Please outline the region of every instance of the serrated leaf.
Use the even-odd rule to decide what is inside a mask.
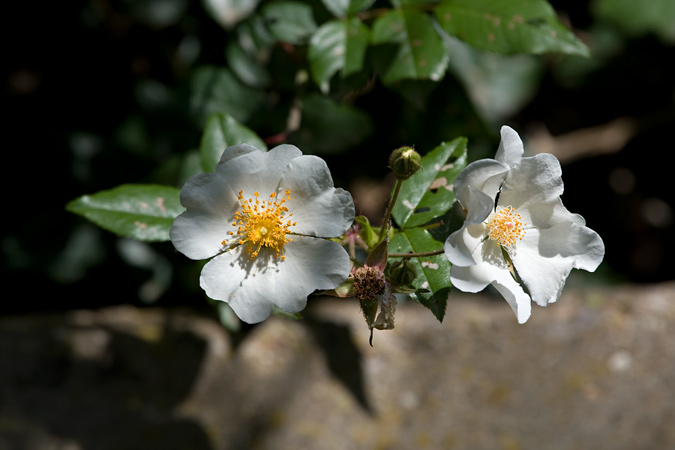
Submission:
[[[157,185],[127,184],[91,195],[85,195],[68,203],[66,209],[71,212],[82,216],[103,228],[119,235],[144,241],[169,241],[169,231],[175,217],[184,211],[179,200],[179,189],[173,187]]]
[[[354,14],[367,9],[376,1],[374,0],[322,0],[324,5],[331,13],[337,17],[342,18],[348,15]]]
[[[372,37],[371,41],[374,45],[383,44],[398,44],[398,50],[386,71],[382,76],[382,81],[387,85],[403,79],[429,79],[436,82],[443,78],[448,62],[448,54],[439,35],[434,28],[432,20],[428,15],[421,11],[402,9],[396,9],[388,12],[378,18],[373,25]]]
[[[367,324],[369,328],[371,328],[375,320],[377,312],[378,306],[378,302],[376,298],[375,299],[365,300],[360,301],[360,307]]]
[[[370,36],[370,31],[358,18],[355,17],[339,21],[330,21],[321,26],[311,38],[308,54],[313,79],[320,87],[323,92],[328,92],[329,82],[332,76],[340,70],[343,77],[359,71],[363,67],[363,63]]]
[[[267,4],[262,9],[262,14],[266,21],[271,34],[279,41],[295,44],[303,44],[315,31],[317,27],[314,20],[311,6],[303,3],[291,1],[281,1]]]
[[[539,54],[551,52],[589,56],[589,50],[573,33],[558,21],[555,11],[546,0],[444,0],[433,12],[443,30],[479,49],[506,54],[525,53]]]
[[[450,271],[451,265],[444,254],[431,256],[410,258],[410,262],[414,265],[417,272],[417,277],[413,283],[414,288],[427,290],[430,292],[418,292],[411,294],[414,299],[429,309],[439,321],[443,320],[446,310],[448,295],[452,284],[450,280]],[[412,253],[435,252],[443,249],[443,243],[435,240],[428,231],[420,227],[406,229],[394,235],[389,245],[389,254],[414,252]]]
[[[207,121],[202,136],[200,144],[200,154],[203,170],[206,172],[214,172],[215,168],[221,157],[223,152],[227,147],[243,143],[247,143],[254,146],[263,151],[267,150],[265,143],[251,130],[238,122],[232,117],[226,114],[218,113],[212,115]]]
[[[443,143],[422,158],[422,169],[407,180],[403,182],[397,202],[392,211],[392,217],[401,228],[415,227],[426,223],[432,219],[442,216],[450,209],[455,201],[455,196],[452,188],[456,177],[466,165],[466,146],[467,142],[466,138],[457,138],[448,143]]]

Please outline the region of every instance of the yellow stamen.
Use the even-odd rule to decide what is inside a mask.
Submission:
[[[523,223],[521,217],[510,205],[494,213],[489,219],[487,224],[490,239],[498,241],[500,245],[507,246],[511,245],[522,239],[525,234],[524,226],[528,223]]]
[[[284,261],[283,250],[284,245],[292,240],[285,236],[290,232],[288,227],[296,225],[287,219],[293,215],[291,213],[284,217],[288,210],[284,203],[291,198],[288,190],[284,196],[278,200],[276,193],[270,194],[267,201],[260,201],[258,192],[254,193],[255,201],[251,198],[247,200],[243,197],[243,191],[240,191],[238,197],[242,210],[235,213],[233,225],[238,227],[236,232],[231,231],[227,234],[239,237],[233,240],[241,245],[247,244],[247,250],[253,260],[263,247],[274,249],[277,257]],[[225,240],[221,244],[226,245],[233,243]]]

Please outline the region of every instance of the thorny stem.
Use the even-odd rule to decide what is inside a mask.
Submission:
[[[390,219],[393,208],[397,200],[402,184],[402,180],[397,179],[397,180],[393,195],[389,204],[386,211],[380,232],[379,240],[381,242],[389,228],[388,224]]]
[[[392,253],[388,254],[389,259],[390,258],[401,258],[422,257],[439,255],[444,253],[444,250],[438,250],[436,251],[425,252],[417,253]]]

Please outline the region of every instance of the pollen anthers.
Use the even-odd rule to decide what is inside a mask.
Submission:
[[[528,224],[523,222],[520,214],[516,213],[513,207],[507,206],[493,213],[489,219],[487,225],[490,239],[498,241],[499,245],[507,246],[511,245],[522,239],[525,234],[524,226]]]
[[[234,244],[247,245],[247,250],[253,260],[263,247],[275,250],[277,258],[284,260],[283,251],[284,245],[293,239],[285,237],[290,232],[289,227],[298,224],[290,220],[292,213],[285,216],[289,209],[283,204],[290,199],[290,192],[286,190],[283,197],[278,198],[276,193],[271,193],[267,200],[260,200],[258,191],[254,193],[254,198],[246,199],[241,190],[237,197],[241,206],[241,211],[236,211],[232,225],[238,227],[236,232],[230,231],[230,236],[238,236],[232,241],[223,240],[222,245]]]

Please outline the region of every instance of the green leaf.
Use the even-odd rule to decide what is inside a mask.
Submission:
[[[337,21],[330,21],[321,26],[311,38],[308,54],[313,79],[320,87],[323,92],[328,92],[330,78],[341,69],[341,75],[344,77],[361,70],[370,36],[370,31],[358,18],[354,18]]]
[[[213,115],[208,119],[203,132],[200,144],[200,154],[203,170],[206,172],[214,172],[215,168],[221,157],[223,152],[227,147],[243,143],[247,143],[254,146],[263,151],[267,151],[267,146],[253,131],[237,122],[234,118],[226,114],[219,113]]]
[[[455,196],[452,189],[454,181],[457,176],[466,165],[467,159],[466,138],[457,138],[448,143],[443,143],[422,158],[422,169],[407,180],[403,182],[397,202],[392,211],[392,217],[401,228],[415,227],[426,223],[445,214],[452,206],[455,201]]]
[[[369,328],[371,328],[375,320],[378,306],[378,302],[376,298],[375,299],[365,300],[360,301],[361,310],[364,316],[364,318]]]
[[[374,0],[322,0],[324,5],[334,16],[342,18],[348,15],[354,14],[367,9],[376,1]]]
[[[388,12],[377,19],[373,25],[372,38],[372,44],[398,44],[398,50],[382,77],[382,81],[387,85],[403,79],[429,79],[433,81],[439,81],[444,75],[448,62],[448,56],[440,36],[435,30],[432,20],[428,15],[420,11],[399,9]]]
[[[502,124],[505,119],[514,115],[536,94],[540,86],[539,82],[543,73],[544,61],[540,58],[527,54],[512,55],[508,56],[496,53],[480,51],[462,41],[450,36],[446,36],[445,42],[451,57],[449,71],[456,75],[464,87],[476,110],[487,121],[496,125]],[[578,57],[574,57],[588,62],[593,59]]]
[[[370,116],[362,111],[350,105],[339,105],[329,98],[318,94],[311,94],[303,98],[302,115],[302,121],[301,126],[297,133],[296,146],[318,154],[339,153],[360,142],[372,132],[372,124]]]
[[[232,115],[238,122],[245,122],[259,106],[263,99],[263,93],[245,85],[236,79],[228,68],[209,66],[203,66],[195,70],[191,79],[190,110],[195,119],[201,126],[212,113],[224,113]]]
[[[91,195],[85,195],[68,203],[65,208],[71,212],[82,216],[103,228],[119,235],[144,241],[169,241],[169,231],[175,217],[184,211],[179,199],[179,189],[170,186],[131,184],[127,184]]]
[[[259,0],[203,0],[204,7],[214,20],[226,29],[229,29],[242,20],[255,10]]]
[[[270,84],[271,79],[270,75],[264,67],[253,57],[245,52],[238,42],[232,40],[226,48],[225,55],[228,65],[237,76],[241,80],[249,86],[256,88],[263,88]]]
[[[638,5],[635,1],[623,0],[597,0],[592,4],[594,15],[601,19],[614,23],[629,33],[638,35],[653,32],[669,44],[675,43],[675,2],[671,0],[651,0]]]
[[[311,6],[306,4],[292,1],[282,1],[266,4],[262,10],[262,14],[267,21],[270,32],[278,41],[296,44],[303,44],[315,31],[317,27],[314,20]]]
[[[410,262],[414,265],[418,275],[412,285],[417,289],[424,289],[430,292],[416,292],[411,295],[414,299],[429,309],[441,323],[445,314],[448,296],[452,285],[450,279],[450,271],[451,265],[444,254],[431,256],[410,258]],[[395,234],[389,245],[389,253],[407,253],[412,252],[417,253],[438,251],[443,249],[443,243],[435,240],[428,231],[420,227],[407,229]]]
[[[525,53],[537,54],[555,52],[588,56],[590,51],[571,31],[563,26],[557,19],[555,11],[546,0],[444,0],[433,12],[443,30],[479,49],[506,54]]]

